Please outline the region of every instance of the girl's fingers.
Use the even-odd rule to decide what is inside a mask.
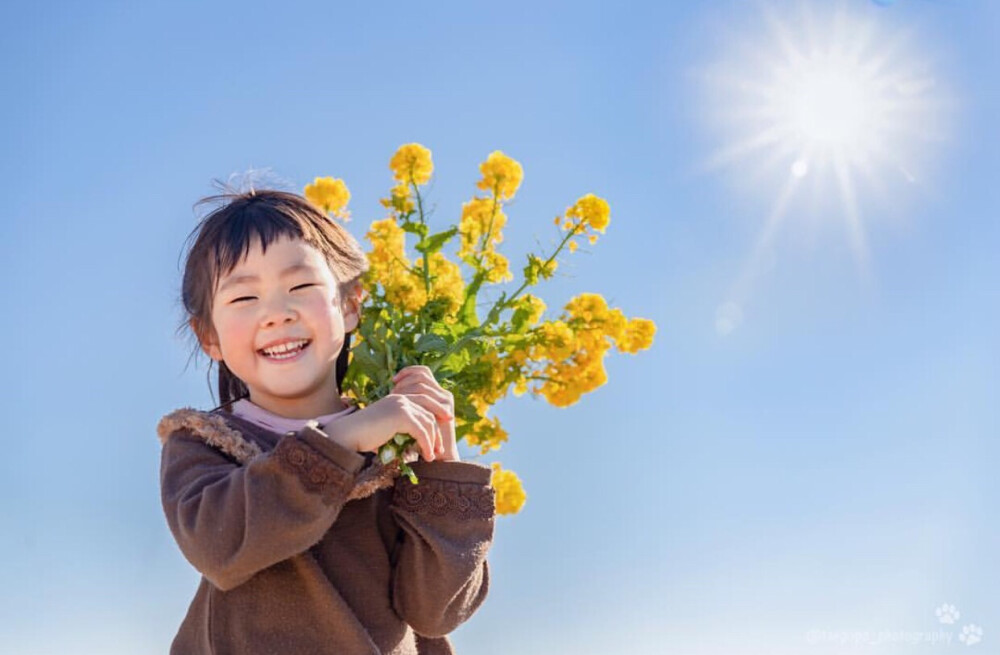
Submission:
[[[394,375],[393,380],[399,380],[408,375],[415,374],[432,379],[434,379],[431,371],[429,367],[422,365],[412,365],[403,368]]]
[[[430,455],[427,461],[433,461],[436,457],[440,449],[441,433],[436,421],[432,419],[428,431],[428,448]]]
[[[429,445],[431,454],[431,460],[435,459],[438,454],[442,451],[443,445],[443,436],[440,427],[432,415],[431,417],[431,424],[429,433],[430,439]]]
[[[452,394],[444,389],[434,381],[430,381],[414,376],[410,376],[394,383],[392,388],[395,390],[399,389],[410,390],[419,390],[434,396],[445,402],[449,401],[453,398]]]
[[[413,367],[409,367],[399,372],[392,379],[395,386],[406,385],[414,385],[432,391],[443,399],[450,399],[452,394],[443,388],[433,376],[427,367]]]
[[[424,385],[401,384],[391,389],[394,394],[406,395],[434,414],[438,420],[450,420],[454,419],[453,410],[453,398],[448,397],[430,390]]]
[[[392,379],[393,383],[398,384],[405,382],[422,382],[437,386],[437,380],[429,373],[425,373],[420,370],[416,370],[409,366],[397,373]]]
[[[421,449],[425,460],[429,461],[433,461],[435,452],[437,451],[435,431],[437,426],[433,414],[428,411],[419,405],[414,404],[411,417],[411,421],[414,428],[412,435],[416,438]]]
[[[434,452],[435,457],[443,453],[444,449],[444,436],[439,425],[435,421],[435,426],[436,448]]]
[[[407,367],[395,375],[392,379],[393,385],[398,386],[405,384],[408,385],[415,385],[433,392],[445,399],[451,394],[442,387],[430,372],[429,368],[421,366],[419,367]]]

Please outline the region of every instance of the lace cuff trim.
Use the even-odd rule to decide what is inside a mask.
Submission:
[[[346,498],[347,489],[351,486],[353,479],[352,475],[318,453],[311,447],[293,435],[289,434],[280,439],[273,452],[282,468],[296,475],[301,481],[306,490],[313,493],[321,494],[324,504],[328,506]]]
[[[393,503],[400,508],[418,514],[440,516],[449,515],[461,520],[478,519],[489,519],[495,516],[495,499],[496,491],[492,486],[466,483],[422,477],[417,485],[412,484],[406,476],[402,476],[395,481]]]

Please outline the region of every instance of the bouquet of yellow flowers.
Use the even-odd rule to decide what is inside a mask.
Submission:
[[[603,359],[612,344],[621,352],[633,353],[650,347],[656,328],[652,320],[626,317],[597,294],[583,293],[571,299],[558,319],[542,320],[546,303],[526,290],[553,276],[562,250],[575,251],[584,236],[593,245],[609,224],[610,208],[606,201],[590,193],[580,198],[554,221],[562,236],[551,255],[528,254],[521,284],[512,292],[502,291],[483,318],[477,311],[477,298],[488,286],[512,281],[508,259],[497,251],[507,219],[503,208],[516,194],[523,177],[521,164],[497,150],[480,165],[479,194],[463,205],[459,223],[433,234],[427,223],[421,190],[434,173],[430,150],[413,142],[400,147],[389,162],[396,182],[388,198],[380,200],[390,216],[372,223],[366,237],[373,246],[368,255],[370,267],[363,281],[367,297],[359,322],[357,343],[352,347],[343,392],[365,407],[391,392],[393,375],[406,366],[427,365],[442,388],[454,392],[456,438],[480,449],[481,455],[500,448],[508,437],[496,417],[487,417],[490,407],[511,390],[516,397],[528,391],[561,408],[607,382]],[[326,211],[347,221],[346,204],[350,195],[341,179],[319,178],[305,188],[306,198]],[[517,474],[493,462],[491,483],[497,491],[497,513],[510,514],[520,511],[526,496]],[[407,435],[397,435],[378,450],[382,462],[399,461],[401,471],[416,483],[416,477],[401,455],[416,442]],[[412,234],[419,257],[411,263],[406,250],[406,234]],[[458,237],[457,263],[446,256],[442,249]],[[464,263],[471,273],[463,275],[459,262]]]

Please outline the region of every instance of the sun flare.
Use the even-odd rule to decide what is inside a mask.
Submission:
[[[699,76],[708,95],[701,114],[710,120],[713,133],[723,131],[722,145],[705,161],[703,169],[729,168],[735,172],[739,183],[764,194],[771,204],[750,268],[738,285],[745,288],[761,262],[769,260],[772,234],[784,219],[819,215],[841,218],[862,276],[868,278],[869,256],[863,219],[888,214],[873,208],[897,205],[923,181],[923,167],[934,144],[944,141],[945,95],[939,80],[916,48],[913,30],[888,33],[871,14],[852,6],[819,3],[797,5],[797,12],[780,12],[770,5],[761,5],[764,28],[759,34],[731,34],[718,60],[705,67]]]
[[[812,144],[821,144],[836,148],[863,148],[867,125],[866,120],[874,115],[878,104],[877,89],[862,78],[863,70],[856,63],[843,58],[829,57],[815,57],[798,67],[789,96],[784,100],[789,121],[799,133],[802,139]]]

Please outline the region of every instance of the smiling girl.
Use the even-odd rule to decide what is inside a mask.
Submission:
[[[367,260],[358,243],[342,226],[296,194],[270,189],[205,198],[225,201],[195,228],[196,239],[187,255],[182,292],[186,323],[203,351],[219,366],[218,389],[222,406],[206,412],[184,407],[163,417],[157,429],[161,444],[161,498],[168,525],[181,551],[203,577],[170,649],[171,654],[444,654],[454,652],[446,635],[469,618],[485,600],[489,582],[488,551],[493,539],[496,501],[488,467],[459,459],[455,441],[453,397],[436,382],[428,368],[414,365],[397,372],[393,393],[361,409],[340,392],[353,330],[358,326]],[[421,449],[410,464],[420,485],[399,476],[398,463],[382,464],[374,453],[398,432],[412,435]]]

